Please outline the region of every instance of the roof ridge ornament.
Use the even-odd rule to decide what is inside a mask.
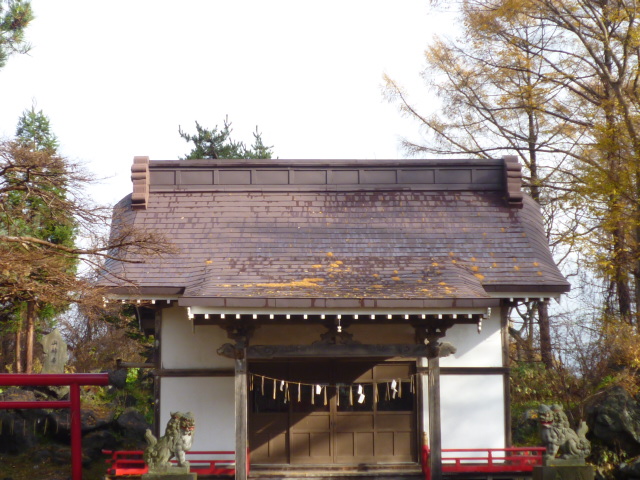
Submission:
[[[150,176],[149,171],[149,156],[135,156],[133,162],[131,169],[131,179],[133,184],[132,203],[132,210],[143,210],[147,208],[149,197]]]
[[[523,208],[523,200],[524,196],[521,189],[522,185],[522,167],[516,156],[510,155],[508,156],[503,156],[505,177],[505,192],[509,206],[515,208]]]

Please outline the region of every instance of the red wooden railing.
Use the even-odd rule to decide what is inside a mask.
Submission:
[[[71,445],[72,457],[72,480],[82,480],[82,459],[80,401],[80,386],[96,385],[103,386],[110,384],[108,374],[0,374],[0,386],[70,386],[69,400],[55,401],[10,401],[0,402],[0,409],[39,409],[44,408],[55,409],[70,408]]]
[[[544,447],[513,447],[500,449],[442,449],[442,473],[529,473],[533,471],[533,467],[542,465],[542,457],[546,450]],[[429,446],[423,446],[422,455],[422,467],[426,480],[431,480],[431,471],[429,465]]]
[[[190,451],[186,452],[190,465],[190,471],[200,475],[223,476],[235,476],[235,451]],[[143,459],[143,451],[139,450],[125,451],[119,451],[103,450],[103,454],[112,456],[105,461],[109,465],[107,473],[113,476],[138,475],[142,475],[148,472],[148,468]],[[210,458],[191,458],[194,456],[205,456]],[[174,459],[171,463],[177,463]]]

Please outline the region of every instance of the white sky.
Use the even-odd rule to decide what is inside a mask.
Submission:
[[[298,0],[31,0],[36,17],[26,34],[33,47],[29,55],[13,56],[0,72],[0,136],[12,137],[19,115],[34,103],[49,116],[63,155],[86,163],[88,169],[105,181],[93,191],[98,201],[111,204],[131,192],[130,167],[134,155],[148,155],[153,160],[177,158],[191,149],[178,135],[178,126],[194,132],[196,120],[208,128],[221,124],[228,113],[234,129],[233,138],[250,143],[256,124],[279,159],[377,159],[400,158],[399,137],[416,137],[419,126],[401,118],[394,105],[387,104],[382,95],[382,74],[387,73],[418,97],[426,94],[420,74],[423,66],[423,51],[434,33],[452,34],[453,18],[431,8],[428,0],[325,0],[321,2]],[[427,105],[434,100],[420,97]]]

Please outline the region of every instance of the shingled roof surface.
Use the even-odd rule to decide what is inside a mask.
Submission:
[[[147,292],[178,289],[184,298],[208,300],[229,298],[260,299],[296,298],[305,299],[487,299],[494,292],[567,292],[568,285],[551,258],[542,228],[542,220],[536,204],[514,184],[513,161],[485,161],[339,162],[286,162],[178,161],[146,162],[143,157],[134,168],[134,195],[124,198],[117,207],[117,221],[162,232],[179,250],[174,256],[148,259],[143,265],[108,261],[107,270],[125,277]]]

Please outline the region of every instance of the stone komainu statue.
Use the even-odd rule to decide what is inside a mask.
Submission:
[[[560,405],[549,406],[542,404],[538,410],[538,418],[540,429],[540,433],[543,443],[547,450],[544,459],[545,464],[549,461],[554,459],[560,451],[562,459],[570,459],[583,460],[590,452],[590,443],[586,438],[586,434],[589,429],[583,420],[576,432],[571,428],[567,417]]]
[[[178,466],[189,468],[189,463],[185,457],[185,453],[190,450],[192,445],[195,426],[194,418],[192,413],[172,412],[165,431],[165,435],[157,439],[148,428],[146,431],[145,436],[148,445],[144,452],[144,461],[149,467],[149,472],[168,469],[170,465],[169,461],[175,457],[178,461]]]

